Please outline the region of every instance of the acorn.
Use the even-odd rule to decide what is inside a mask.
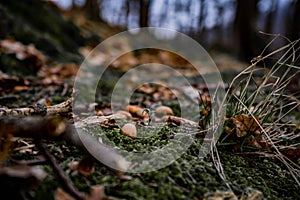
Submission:
[[[160,106],[156,108],[155,111],[156,116],[160,117],[168,115],[174,115],[173,111],[170,107],[166,106]]]
[[[136,138],[137,136],[137,130],[134,124],[128,123],[124,125],[121,129],[121,134],[125,136],[131,137],[132,138]]]
[[[146,113],[145,114],[144,109],[138,106],[130,105],[129,104],[126,108],[127,111],[133,115],[138,116],[136,117],[143,118],[148,117]]]
[[[117,111],[117,115],[118,113],[122,119],[131,120],[132,119],[132,115],[128,112],[126,111],[121,110]]]

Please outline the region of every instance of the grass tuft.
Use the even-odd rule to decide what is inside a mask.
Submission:
[[[295,113],[299,112],[300,104],[300,95],[295,92],[289,91],[290,83],[294,80],[299,80],[300,67],[296,65],[300,56],[299,50],[300,50],[299,40],[291,41],[279,35],[271,35],[273,38],[260,55],[251,61],[252,64],[237,75],[231,82],[227,91],[221,107],[226,109],[226,118],[223,133],[217,138],[217,142],[213,139],[212,152],[214,164],[221,178],[228,183],[218,153],[217,146],[225,146],[236,145],[239,143],[241,151],[247,150],[267,157],[272,156],[280,160],[287,168],[300,187],[300,168],[299,164],[300,144],[300,134],[297,130],[297,120],[295,120]],[[242,137],[241,142],[231,141],[233,133],[226,132],[225,129],[237,130],[237,125],[233,123],[231,119],[236,116],[242,116],[240,115],[248,116],[254,120],[258,127],[254,132],[250,127],[246,136]],[[281,47],[265,55],[266,50],[279,38],[283,38],[288,40],[288,44]],[[262,141],[262,137],[266,143],[265,148],[256,147],[253,143],[258,143]],[[245,142],[250,137],[255,138],[250,145]],[[267,67],[271,60],[273,64]],[[230,184],[226,185],[230,188]]]

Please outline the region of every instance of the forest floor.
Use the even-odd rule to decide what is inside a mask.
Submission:
[[[223,142],[218,144],[217,149],[224,173],[220,173],[220,168],[216,168],[215,155],[211,152],[203,157],[199,156],[204,141],[197,127],[193,127],[190,132],[197,133],[196,137],[182,155],[169,165],[158,170],[142,173],[120,173],[112,170],[100,162],[91,161],[85,153],[69,142],[62,140],[42,140],[60,168],[75,188],[79,191],[87,195],[86,199],[250,199],[300,199],[299,186],[286,166],[273,154],[265,154],[266,149],[253,146],[251,151],[242,150],[239,145]],[[29,62],[24,58],[31,58],[30,63],[34,65],[40,64],[33,74],[19,73],[18,64],[14,71],[7,70],[0,73],[0,109],[32,107],[38,103],[52,106],[66,101],[73,93],[73,84],[82,61],[98,43],[94,40],[87,45],[81,46],[79,50],[81,59],[76,60],[74,56],[70,56],[71,62],[54,59],[50,62],[47,56],[38,49],[10,38],[1,40],[1,50],[8,56],[15,55],[19,63]],[[120,134],[121,125],[112,120],[88,127],[86,129],[103,142],[107,139],[120,149],[127,151],[150,151],[166,144],[179,132],[175,121],[156,121],[162,127],[158,132],[149,123],[149,117],[139,114],[137,110],[144,110],[155,105],[163,105],[172,110],[172,115],[180,117],[180,111],[177,99],[187,95],[188,99],[181,109],[192,110],[194,97],[172,84],[172,90],[160,85],[145,84],[135,90],[129,101],[133,110],[123,108],[123,113],[136,123],[138,138],[130,137]],[[27,176],[23,174],[14,176],[1,169],[0,174],[3,178],[0,182],[0,190],[13,198],[44,199],[76,199],[66,192],[66,186],[59,178],[61,177],[45,158],[45,154],[32,138],[13,137],[8,140],[1,140],[1,164],[16,173],[11,166],[22,165],[21,170],[28,172],[26,166],[40,167],[45,175],[38,182],[32,181],[34,173]],[[105,80],[100,85],[100,92],[95,103],[89,111],[98,116],[109,116],[113,113],[109,100],[114,84],[108,80],[118,78],[134,66],[149,62],[157,62],[171,66],[186,75],[187,79],[192,83],[194,90],[206,95],[206,100],[211,98],[207,93],[208,88],[214,86],[206,85],[197,75],[191,66],[172,54],[161,51],[151,51],[138,54],[130,53],[122,56],[112,64],[112,70],[107,72]],[[95,35],[102,40],[121,31],[121,29],[111,27],[103,22],[95,22],[85,19],[82,14],[68,12],[63,15],[76,24],[84,37],[89,38]],[[210,53],[220,72],[227,88],[234,77],[250,64],[244,63],[229,55],[215,51]],[[98,62],[107,59],[110,55],[98,51],[92,58]],[[299,122],[299,105],[289,118],[295,123]],[[291,92],[299,90],[299,80],[290,85]],[[127,41],[117,41],[116,48],[127,48]],[[298,147],[291,157],[295,163],[299,162]],[[300,128],[296,126],[290,131],[297,135]],[[154,157],[148,162],[161,159],[161,157]],[[133,82],[137,79],[133,75],[129,80]],[[202,73],[209,74],[209,68]],[[193,115],[186,120],[193,121]],[[84,113],[79,117],[86,117]],[[9,143],[9,148],[4,144]],[[179,67],[177,63],[183,63]]]

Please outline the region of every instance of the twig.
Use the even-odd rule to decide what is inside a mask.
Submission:
[[[6,108],[0,108],[0,116],[17,116],[22,117],[26,116],[39,115],[43,116],[46,115],[60,115],[68,113],[70,113],[72,110],[73,96],[65,101],[59,104],[47,107],[45,105],[37,104],[34,106],[23,108],[16,108],[12,109]]]
[[[15,137],[21,137],[37,139],[62,140],[67,142],[75,146],[81,150],[88,155],[94,156],[101,162],[114,169],[122,171],[126,171],[132,164],[128,161],[115,150],[111,147],[103,143],[98,142],[97,138],[95,138],[91,135],[81,130],[85,127],[93,124],[97,124],[106,120],[110,119],[114,119],[121,116],[117,115],[112,115],[110,116],[99,116],[89,117],[79,123],[73,124],[68,122],[60,117],[41,116],[15,117],[0,117],[0,138],[9,134]]]
[[[62,185],[66,190],[68,192],[74,197],[77,199],[82,200],[85,198],[85,195],[76,189],[70,182],[65,175],[63,171],[58,164],[57,164],[55,159],[46,148],[44,144],[39,140],[36,140],[35,142],[37,146],[42,152],[46,158],[48,160],[54,171],[57,175]]]
[[[166,116],[165,120],[167,121],[165,122],[172,123],[173,123],[177,125],[186,126],[199,127],[198,123],[195,122],[187,119],[174,116]]]
[[[47,163],[47,160],[44,158],[42,158],[38,160],[23,160],[21,161],[10,158],[10,161],[13,163],[20,165],[26,165],[30,166],[39,165],[43,165]]]

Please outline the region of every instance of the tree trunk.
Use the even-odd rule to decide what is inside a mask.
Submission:
[[[240,58],[244,60],[250,61],[255,55],[255,32],[254,27],[256,19],[257,9],[257,4],[258,0],[237,0],[237,6],[235,22],[235,30],[236,38],[238,45],[238,52]]]
[[[141,0],[139,1],[140,3],[140,7],[139,11],[140,11],[139,23],[140,27],[148,27],[149,13],[150,1],[148,0]]]
[[[86,12],[88,16],[91,20],[96,20],[100,19],[100,0],[86,0],[84,5],[83,8]]]
[[[265,28],[264,28],[266,33],[272,33],[275,17],[277,5],[277,1],[272,1],[272,4],[271,9],[267,15],[266,19]]]
[[[294,10],[293,13],[290,27],[290,31],[288,32],[290,32],[289,37],[291,40],[299,39],[300,35],[300,29],[299,25],[300,19],[300,0],[297,0],[294,6]]]
[[[200,7],[199,11],[200,9],[200,14],[198,23],[198,27],[200,31],[200,32],[204,32],[203,31],[205,27],[204,22],[205,16],[206,18],[205,7],[205,0],[200,0]]]

